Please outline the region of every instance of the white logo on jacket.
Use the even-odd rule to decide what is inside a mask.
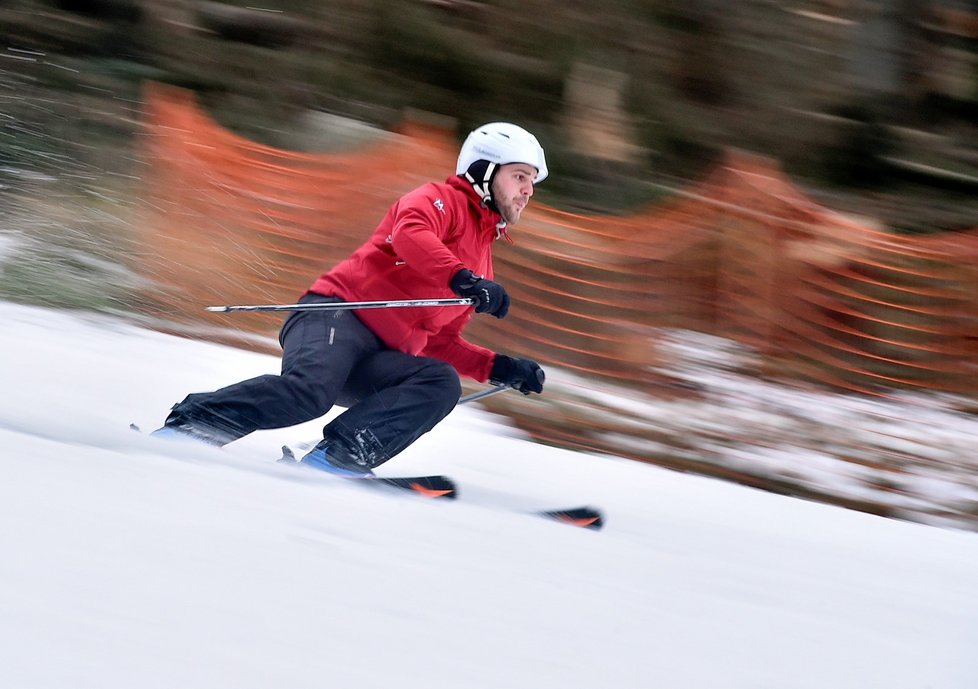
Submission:
[[[434,200],[433,204],[436,209],[443,214],[445,214],[444,206],[444,202],[439,198]]]

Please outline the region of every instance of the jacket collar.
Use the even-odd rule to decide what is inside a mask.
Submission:
[[[488,208],[470,182],[461,175],[453,175],[447,179],[446,183],[462,192],[480,218],[483,226],[489,228],[496,233],[495,239],[503,238],[510,243],[515,243],[507,232],[506,225],[500,214]]]
[[[487,207],[480,196],[469,182],[462,175],[454,175],[446,180],[447,184],[463,192],[471,204],[477,209],[480,216],[493,216],[493,223],[501,221],[501,216]]]

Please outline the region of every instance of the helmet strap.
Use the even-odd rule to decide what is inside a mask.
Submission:
[[[482,199],[486,206],[498,214],[498,208],[492,196],[492,191],[491,187],[494,176],[500,167],[496,164],[486,160],[479,160],[472,163],[464,175]]]

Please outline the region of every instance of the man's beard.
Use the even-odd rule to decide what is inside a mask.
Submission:
[[[519,220],[521,216],[521,211],[515,200],[508,203],[497,203],[503,220],[509,225],[515,225]]]

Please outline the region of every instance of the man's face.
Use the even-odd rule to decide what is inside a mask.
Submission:
[[[501,166],[493,179],[492,186],[492,195],[503,219],[508,225],[515,225],[519,220],[522,213],[534,191],[533,181],[537,173],[536,167],[523,163],[509,163]]]

